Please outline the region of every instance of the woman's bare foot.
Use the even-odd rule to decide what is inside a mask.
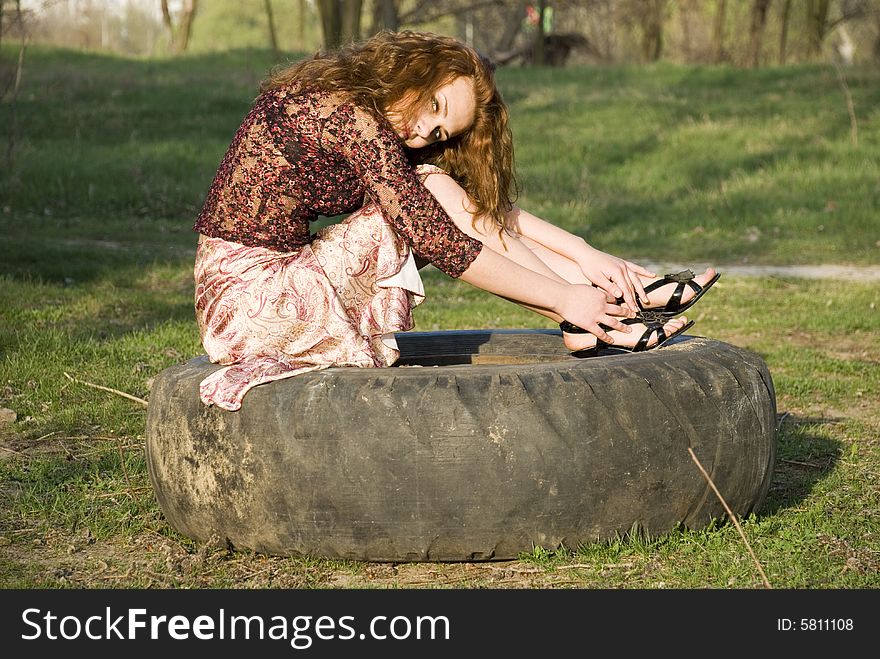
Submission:
[[[613,346],[633,348],[648,328],[645,324],[633,322],[629,326],[632,332],[628,333],[617,330],[612,330],[608,332],[614,341]],[[563,333],[564,346],[572,351],[577,351],[591,348],[596,345],[598,339],[595,335],[587,333]],[[687,317],[682,316],[670,319],[664,323],[663,328],[667,337],[672,335],[686,325],[688,321]],[[651,348],[657,345],[657,335],[655,331],[649,339],[647,347]]]
[[[678,285],[677,283],[669,283],[653,290],[648,293],[648,301],[641,300],[643,309],[654,309],[666,306]],[[715,269],[711,268],[707,268],[702,274],[696,275],[692,281],[702,287],[704,287],[711,282],[717,273]],[[695,297],[696,291],[690,285],[685,285],[680,303],[685,304]],[[662,280],[662,277],[654,278],[640,277],[643,287],[647,287],[650,284],[656,281]]]

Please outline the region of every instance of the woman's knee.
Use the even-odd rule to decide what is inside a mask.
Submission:
[[[475,217],[475,207],[467,193],[452,177],[444,173],[432,173],[426,177],[424,184],[458,228],[471,237],[483,241],[493,236],[497,237],[497,226],[492,222],[483,218]]]

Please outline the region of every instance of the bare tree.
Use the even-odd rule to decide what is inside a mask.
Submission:
[[[326,49],[334,49],[346,43],[358,40],[360,36],[360,31],[362,8],[362,0],[319,0],[318,5],[324,37],[324,45]]]
[[[822,45],[828,29],[828,19],[830,0],[806,0],[805,7],[806,7],[807,53],[808,57],[815,57],[821,54]]]
[[[595,27],[591,35],[597,46],[597,50],[600,54],[598,60],[613,61],[617,40],[614,17],[614,0],[591,0],[589,7],[590,15],[592,23]]]
[[[415,25],[429,23],[448,16],[456,16],[475,11],[485,6],[492,5],[504,4],[503,0],[417,0],[405,11],[399,11],[399,17],[400,25]]]
[[[318,0],[318,7],[324,38],[324,47],[329,50],[336,48],[341,44],[341,20],[339,3],[335,0]]]
[[[642,29],[641,52],[643,60],[651,62],[659,60],[663,51],[663,29],[667,0],[644,0],[642,4],[642,18],[641,23]]]
[[[274,56],[276,60],[279,58],[280,52],[272,7],[271,0],[264,0],[265,11],[267,18],[270,41]]]
[[[168,0],[161,0],[161,6],[163,22],[169,34],[171,52],[177,54],[184,52],[187,49],[194,19],[198,8],[198,0],[183,0],[182,7],[176,26],[168,4]]]
[[[681,0],[679,8],[679,17],[682,35],[682,48],[684,60],[688,62],[692,61],[693,55],[693,50],[691,32],[691,20],[699,11],[699,0]]]
[[[398,0],[374,0],[373,7],[372,25],[370,29],[371,34],[375,34],[382,30],[387,30],[396,31],[400,29],[400,18]]]
[[[876,28],[876,35],[873,47],[873,55],[875,60],[880,61],[880,11],[877,11],[874,15],[875,24]]]
[[[342,13],[341,28],[342,26],[342,42],[359,40],[361,29],[362,0],[343,0],[343,5],[345,9]]]
[[[529,0],[416,0],[404,3],[400,0],[373,0],[371,34],[383,29],[397,30],[404,26],[414,28],[448,18],[455,19],[464,39],[494,59],[503,58],[507,61],[524,56],[525,51],[534,52],[534,40],[526,46],[515,43],[521,35],[527,5],[537,5]],[[556,8],[570,4],[578,4],[584,0],[557,0],[552,3],[544,1],[546,6]]]
[[[807,17],[808,57],[814,58],[820,55],[826,38],[836,29],[845,27],[848,22],[865,19],[872,15],[876,15],[879,10],[875,0],[841,0],[836,5],[832,5],[831,0],[807,0]],[[831,13],[832,7],[838,10],[832,19]]]
[[[516,38],[522,29],[523,20],[528,2],[525,0],[519,0],[502,9],[506,14],[500,36],[494,45],[495,52],[504,51],[508,51],[513,48]]]
[[[639,43],[639,50],[642,61],[656,61],[662,53],[663,41],[663,21],[667,0],[619,0],[616,6],[616,23],[640,34]]]
[[[784,0],[780,14],[780,27],[779,50],[779,64],[783,66],[786,62],[787,52],[787,41],[790,15],[791,5],[791,0]]]
[[[715,63],[720,63],[726,59],[726,53],[724,44],[724,40],[727,6],[727,0],[717,0],[716,8],[713,25],[713,47],[712,58]]]
[[[748,66],[755,69],[759,66],[767,13],[771,0],[754,0],[751,9],[751,16],[749,32],[749,43],[747,61]]]
[[[11,18],[20,35],[20,44],[16,64],[9,73],[8,78],[5,82],[0,99],[5,99],[8,93],[10,100],[11,119],[8,125],[6,156],[7,167],[11,168],[14,162],[16,145],[19,133],[18,108],[17,103],[21,80],[25,53],[28,42],[28,34],[23,17],[23,13],[20,0],[15,0],[15,6]],[[3,16],[5,11],[4,7],[5,1],[0,0],[0,37],[4,28]]]
[[[547,5],[545,0],[540,0],[537,9],[537,19],[535,29],[532,63],[538,66],[542,66],[546,63],[545,42],[545,20]]]

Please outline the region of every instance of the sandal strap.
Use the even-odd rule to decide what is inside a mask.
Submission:
[[[657,333],[657,346],[666,339],[666,334],[662,323],[655,321],[646,321],[644,323],[647,329],[645,331],[641,336],[633,349],[633,352],[639,352],[648,350],[648,343],[655,332]]]
[[[662,278],[650,284],[644,289],[647,295],[654,290],[671,283],[676,283],[677,285],[672,294],[665,305],[661,308],[667,312],[672,312],[678,310],[681,306],[682,297],[688,285],[693,289],[695,294],[699,294],[703,287],[694,281],[695,274],[692,270],[688,269],[677,273],[664,275]]]
[[[585,333],[589,333],[589,331],[566,320],[563,320],[559,325],[561,331],[565,333],[577,333],[581,334]],[[599,322],[599,327],[606,331],[611,331],[614,329],[609,326]]]
[[[645,287],[645,291],[649,292],[667,284],[672,283],[684,284],[692,282],[696,275],[692,270],[688,269],[677,273],[664,275],[663,277]]]

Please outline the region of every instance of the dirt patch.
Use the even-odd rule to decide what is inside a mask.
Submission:
[[[844,335],[835,336],[833,342],[817,344],[817,337],[814,333],[792,332],[786,336],[786,340],[796,346],[815,350],[819,350],[831,358],[843,361],[860,362],[870,364],[880,364],[880,355],[873,349],[871,344],[864,337]]]
[[[604,587],[609,571],[642,569],[634,564],[609,565],[572,564],[545,568],[521,561],[473,563],[346,563],[266,556],[232,551],[209,543],[193,549],[158,533],[144,533],[126,541],[96,541],[87,530],[72,534],[54,531],[49,535],[12,539],[0,534],[0,572],[44,586],[88,589],[107,588],[204,588],[225,587],[250,589],[279,588],[510,588]]]
[[[855,547],[845,539],[821,534],[818,539],[820,543],[828,548],[830,554],[844,560],[844,572],[854,572],[858,574],[876,573],[880,572],[880,552],[865,546]],[[866,545],[876,545],[876,543],[865,542]]]

